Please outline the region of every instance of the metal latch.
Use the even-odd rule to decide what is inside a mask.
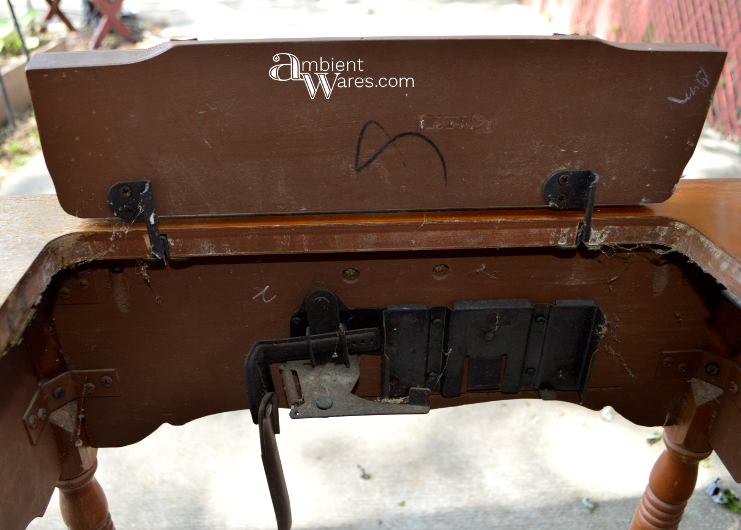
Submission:
[[[592,217],[595,203],[597,184],[600,176],[589,170],[564,170],[553,173],[546,181],[543,190],[543,198],[550,207],[557,209],[585,209],[585,218],[579,225],[574,246],[565,248],[576,248],[582,243],[587,244],[590,238],[591,232]]]
[[[278,363],[291,419],[376,414],[425,413],[429,411],[432,391],[451,398],[469,391],[488,390],[515,393],[524,388],[537,389],[543,399],[555,399],[557,391],[578,391],[584,399],[593,357],[598,348],[605,320],[602,311],[590,300],[558,301],[554,304],[533,304],[528,300],[482,300],[454,302],[452,309],[442,306],[429,308],[424,304],[389,305],[385,308],[348,308],[330,289],[316,289],[307,294],[301,306],[290,318],[290,338],[256,342],[245,359],[245,373],[253,421],[260,426],[263,443],[263,460],[280,529],[290,528],[290,510],[284,478],[275,474],[281,466],[274,435],[279,431],[278,418],[274,411],[278,401],[269,365]],[[382,386],[380,399],[368,400],[352,394],[360,376],[359,354],[382,356]],[[271,403],[271,414],[265,413],[266,399]]]

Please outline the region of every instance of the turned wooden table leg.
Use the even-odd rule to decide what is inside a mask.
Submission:
[[[671,440],[665,431],[663,437],[666,449],[660,456],[653,469],[649,478],[649,483],[644,493],[629,530],[677,529],[686,505],[694,490],[697,479],[699,461],[708,457],[712,451],[697,453],[686,450]]]
[[[102,488],[94,475],[97,468],[97,449],[89,446],[83,430],[78,427],[80,421],[75,400],[57,410],[50,416],[62,462],[62,472],[57,484],[59,490],[61,514],[65,523],[70,530],[115,530],[108,508],[108,503]]]
[[[643,495],[630,526],[630,530],[638,530],[677,529],[688,501],[694,491],[697,479],[699,462],[713,453],[706,439],[722,389],[697,379],[691,379],[691,391],[686,398],[677,424],[665,428],[663,438],[666,448],[657,461],[649,477],[649,483]]]
[[[102,488],[94,475],[97,468],[97,458],[92,467],[87,469],[81,476],[66,480],[59,480],[57,486],[60,492],[60,508],[65,523],[70,530],[115,530],[108,508],[107,500]]]

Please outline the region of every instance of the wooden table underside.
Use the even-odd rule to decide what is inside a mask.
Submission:
[[[318,286],[332,288],[349,307],[384,307],[389,304],[417,302],[450,306],[454,300],[527,298],[538,304],[567,299],[593,299],[606,315],[607,328],[596,357],[584,405],[595,410],[609,404],[637,424],[670,424],[692,375],[724,388],[741,378],[734,361],[739,347],[738,310],[720,294],[723,288],[741,295],[741,240],[732,228],[741,226],[741,181],[682,181],[670,200],[661,204],[597,209],[589,249],[567,250],[554,248],[573,244],[581,214],[540,209],[378,214],[352,214],[160,220],[161,232],[168,235],[173,257],[190,257],[189,261],[147,264],[148,240],[144,227],[115,221],[76,219],[62,212],[54,197],[6,198],[0,202],[0,242],[2,308],[0,338],[6,354],[0,359],[3,447],[0,468],[7,484],[24,483],[14,494],[25,508],[18,521],[42,512],[59,473],[54,440],[48,428],[32,447],[20,420],[35,390],[39,373],[55,370],[49,351],[62,352],[67,370],[115,368],[122,390],[118,397],[85,400],[85,429],[92,445],[102,447],[135,443],[164,423],[180,424],[211,413],[248,408],[242,365],[247,352],[256,340],[287,338],[289,318],[309,290]],[[741,420],[737,397],[726,393],[710,441],[735,477],[741,470],[741,455],[732,442]],[[500,399],[538,397],[537,392],[524,390],[513,396],[494,391],[467,392],[456,398],[433,397],[433,408]],[[702,350],[698,363],[685,375],[662,369],[662,352]],[[378,396],[380,373],[377,358],[363,357],[359,396]],[[360,270],[360,279],[349,284],[341,273],[349,267]],[[703,368],[711,359],[723,368],[718,376],[709,376]],[[444,263],[451,271],[443,280],[431,273],[433,266]],[[577,394],[563,392],[557,398],[577,403]],[[74,289],[80,277],[90,282],[87,291]],[[72,296],[62,300],[57,293],[67,285]]]

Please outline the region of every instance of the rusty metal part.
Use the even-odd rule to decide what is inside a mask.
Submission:
[[[276,439],[276,434],[280,433],[278,413],[278,400],[276,394],[272,392],[266,394],[260,402],[258,410],[258,423],[261,448],[261,456],[276,517],[278,530],[290,530],[292,523],[290,501]]]
[[[298,375],[304,403],[291,410],[290,416],[295,419],[366,415],[411,414],[424,414],[430,411],[430,390],[425,388],[411,388],[408,397],[367,400],[354,395],[352,391],[360,376],[360,365],[358,357],[354,355],[350,359],[350,366],[330,363],[313,367],[305,361],[292,361],[285,364],[287,369],[293,371]]]
[[[40,417],[50,413],[79,397],[90,398],[120,396],[120,391],[115,369],[102,369],[98,370],[86,370],[68,371],[52,379],[40,382],[38,387],[22,418],[30,440],[34,446],[37,442],[43,430],[45,422],[39,422]],[[102,377],[110,378],[111,384],[96,391],[93,382]]]

